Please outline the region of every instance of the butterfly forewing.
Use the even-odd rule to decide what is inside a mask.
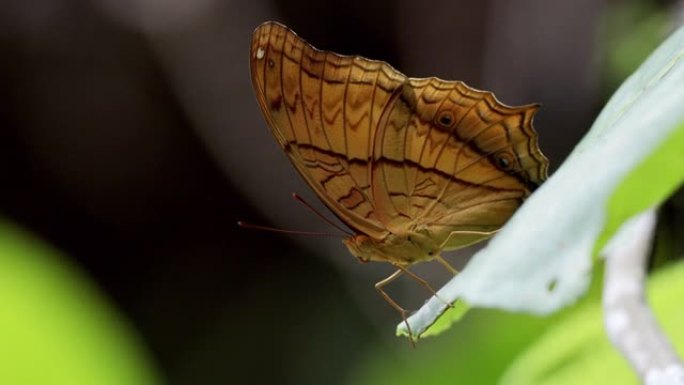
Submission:
[[[357,231],[380,238],[387,232],[377,217],[371,196],[369,162],[378,121],[393,94],[407,81],[406,77],[384,63],[351,56],[344,56],[315,49],[287,28],[277,23],[270,22],[261,25],[254,33],[250,60],[253,84],[262,110],[275,136],[297,169],[325,203],[346,223]]]

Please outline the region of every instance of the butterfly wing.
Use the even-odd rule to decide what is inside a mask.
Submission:
[[[490,234],[500,228],[536,186],[545,179],[548,162],[538,149],[537,136],[531,123],[538,106],[508,107],[498,102],[492,93],[475,90],[462,83],[428,78],[411,80],[385,110],[376,134],[372,160],[372,195],[381,221],[393,232],[427,231],[434,243],[448,249],[461,247],[483,238],[472,235]]]
[[[321,51],[311,46],[286,27],[274,22],[267,22],[258,27],[253,34],[250,61],[252,81],[262,112],[275,137],[296,168],[320,198],[339,218],[356,231],[380,239],[388,232],[378,217],[371,196],[369,162],[376,128],[383,112],[390,101],[408,79],[386,63]]]

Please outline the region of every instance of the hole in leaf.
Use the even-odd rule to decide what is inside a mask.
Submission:
[[[547,287],[546,287],[548,292],[553,292],[557,286],[558,282],[558,280],[557,279],[553,279],[547,283]]]

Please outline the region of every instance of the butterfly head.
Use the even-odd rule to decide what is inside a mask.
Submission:
[[[397,234],[390,233],[382,239],[377,240],[361,233],[342,241],[353,255],[360,261],[364,263],[371,261],[381,261],[409,265],[416,262],[425,261],[432,259],[438,254],[439,250],[432,246],[429,238],[417,233]]]

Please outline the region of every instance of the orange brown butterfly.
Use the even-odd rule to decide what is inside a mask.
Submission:
[[[500,103],[491,92],[476,90],[459,81],[447,81],[436,78],[409,78],[384,62],[318,50],[279,23],[266,22],[254,30],[250,56],[251,79],[261,110],[274,136],[297,170],[327,207],[356,234],[343,241],[351,253],[362,262],[375,261],[389,262],[398,270],[375,285],[382,296],[406,318],[406,312],[382,288],[401,275],[408,274],[429,286],[407,269],[415,263],[436,260],[453,272],[457,272],[439,255],[441,251],[458,249],[492,237],[547,175],[548,161],[539,149],[532,120],[539,107],[536,103],[513,108]]]

